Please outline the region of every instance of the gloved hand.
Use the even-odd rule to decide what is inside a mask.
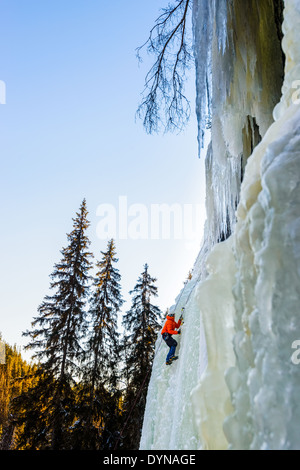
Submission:
[[[181,334],[181,331],[179,329],[177,333],[180,334]]]

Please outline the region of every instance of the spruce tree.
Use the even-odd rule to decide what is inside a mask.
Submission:
[[[157,297],[156,279],[151,276],[148,271],[148,265],[144,264],[144,269],[134,288],[130,293],[133,296],[130,310],[124,315],[123,324],[125,331],[123,349],[126,353],[124,375],[128,377],[128,384],[125,392],[124,407],[125,428],[123,433],[123,447],[127,449],[138,449],[140,438],[146,401],[146,397],[155,350],[155,343],[161,324],[162,315],[160,309],[151,302],[153,297]]]
[[[40,365],[37,376],[37,383],[35,388],[30,390],[24,401],[31,401],[31,408],[25,412],[23,418],[26,425],[27,436],[23,436],[29,448],[40,448],[63,449],[68,448],[68,429],[74,418],[74,385],[80,374],[80,360],[82,353],[81,340],[86,331],[86,299],[88,295],[92,253],[88,249],[90,242],[86,234],[89,224],[87,217],[86,201],[84,199],[73,223],[73,231],[67,235],[69,245],[61,251],[62,259],[55,267],[51,276],[52,282],[49,288],[54,291],[54,295],[47,295],[38,309],[39,314],[32,323],[33,330],[23,333],[32,340],[26,347],[35,350],[34,358],[38,359]],[[32,422],[38,418],[38,422]]]
[[[27,391],[32,384],[32,381],[34,377],[35,366],[27,363],[22,357],[16,346],[12,347],[6,343],[2,343],[5,344],[5,362],[0,365],[0,450],[13,450],[17,444],[19,431],[14,414],[13,406],[14,402],[19,395]]]
[[[91,297],[89,313],[92,326],[86,350],[87,361],[85,367],[83,381],[80,392],[79,406],[81,418],[77,423],[74,432],[74,444],[75,448],[94,449],[104,449],[110,447],[111,438],[117,428],[120,394],[118,389],[119,367],[119,334],[117,330],[118,313],[123,303],[120,284],[121,277],[118,270],[115,266],[117,262],[115,245],[113,239],[108,242],[106,251],[101,253],[103,258],[96,263],[97,271],[94,281],[94,290]]]

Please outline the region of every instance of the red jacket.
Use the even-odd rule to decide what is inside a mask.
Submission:
[[[161,332],[161,334],[166,333],[166,332],[172,335],[174,334],[178,334],[178,331],[175,331],[175,328],[179,328],[181,324],[181,320],[180,320],[177,322],[176,323],[174,317],[166,316],[167,319],[163,328]]]

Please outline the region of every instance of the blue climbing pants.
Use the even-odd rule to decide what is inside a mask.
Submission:
[[[177,341],[168,333],[164,333],[163,336],[163,338],[166,343],[169,347],[170,349],[166,359],[167,363],[175,354],[175,352],[177,345]]]

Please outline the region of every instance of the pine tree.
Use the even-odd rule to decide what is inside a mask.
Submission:
[[[91,318],[92,327],[86,350],[87,363],[85,369],[83,385],[80,392],[80,401],[79,405],[81,417],[74,431],[75,447],[87,449],[103,449],[109,447],[110,438],[117,426],[120,394],[118,390],[119,360],[119,334],[117,330],[118,313],[123,303],[121,295],[120,281],[121,277],[118,270],[114,265],[117,261],[114,240],[109,240],[106,252],[101,252],[103,258],[96,265],[98,270],[94,282],[94,291],[91,297],[89,313]]]
[[[127,449],[138,449],[146,400],[147,389],[154,356],[157,333],[161,327],[160,323],[162,316],[160,309],[151,303],[152,298],[157,296],[157,288],[155,285],[156,279],[150,276],[147,264],[144,264],[144,270],[130,294],[133,295],[131,309],[124,315],[123,322],[126,332],[124,336],[124,344],[123,348],[126,353],[124,375],[128,377],[128,384],[124,400],[124,417],[126,417],[126,427],[123,433],[123,447]]]
[[[67,439],[69,426],[74,418],[73,413],[75,396],[73,391],[76,379],[80,376],[80,358],[82,354],[81,340],[87,329],[85,304],[88,293],[89,271],[92,267],[91,263],[92,253],[88,251],[90,242],[85,233],[89,225],[87,218],[86,202],[84,199],[73,223],[73,231],[68,236],[68,246],[62,249],[62,260],[57,264],[51,277],[52,281],[50,288],[56,292],[51,296],[47,295],[38,310],[39,316],[35,318],[32,324],[33,330],[25,332],[24,335],[31,337],[31,342],[26,346],[36,351],[33,357],[39,360],[40,365],[37,375],[37,383],[35,388],[30,390],[22,402],[31,401],[31,408],[26,410],[23,417],[26,427],[26,435],[23,436],[29,448],[40,448],[63,449],[68,447]],[[33,421],[38,418],[38,422]]]

